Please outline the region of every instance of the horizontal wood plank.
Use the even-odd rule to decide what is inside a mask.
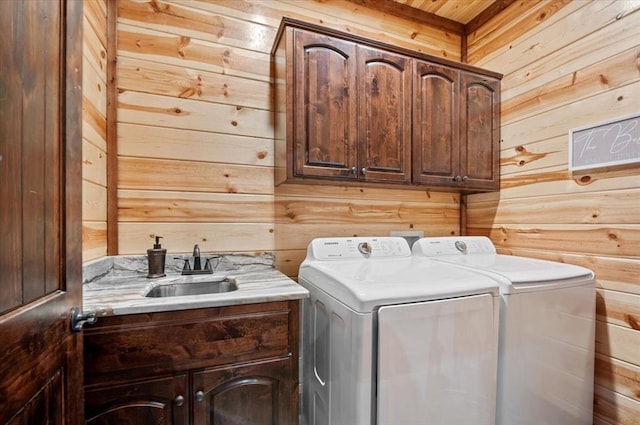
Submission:
[[[596,384],[594,398],[594,416],[605,421],[607,421],[613,425],[635,425],[640,423],[640,403],[635,401],[615,392],[609,390]]]
[[[622,52],[582,69],[562,75],[552,81],[535,87],[518,95],[502,99],[501,108],[501,121],[503,125],[513,123],[548,110],[557,108],[616,88],[636,82],[640,79],[638,68],[640,64],[640,47],[635,46]]]
[[[181,192],[151,190],[147,191],[118,190],[118,222],[183,222],[196,223],[200,222],[229,223],[274,223],[274,199],[272,195],[257,195]]]
[[[306,249],[311,240],[318,237],[341,237],[364,236],[382,236],[389,235],[390,231],[400,231],[404,230],[419,231],[423,231],[426,236],[450,236],[459,234],[459,225],[457,222],[450,225],[442,224],[420,224],[414,225],[407,223],[395,225],[390,225],[384,222],[372,222],[370,223],[355,223],[349,224],[337,223],[315,224],[276,224],[275,228],[276,244],[276,249],[285,249],[289,250],[296,249]]]
[[[626,362],[604,356],[600,354],[596,354],[595,359],[595,380],[596,384],[625,396],[637,402],[640,402],[640,367]]]
[[[106,222],[107,218],[107,190],[105,186],[98,185],[83,179],[82,186],[82,203],[83,221],[91,221]]]
[[[164,127],[213,132],[235,135],[265,138],[273,137],[272,115],[269,111],[230,105],[212,103],[188,99],[176,98],[128,91],[119,94],[118,99],[119,103],[118,116],[119,122]]]
[[[258,52],[221,45],[184,36],[179,36],[145,28],[132,26],[124,23],[118,23],[118,56],[133,57],[161,63],[183,66],[193,69],[197,69],[269,82],[270,57],[268,52]]]
[[[184,191],[222,193],[238,193],[273,194],[273,189],[272,173],[269,167],[248,166],[189,161],[181,161],[139,158],[119,157],[118,164],[119,188],[124,189]]]
[[[543,196],[536,199],[526,198],[519,198],[496,200],[475,203],[467,211],[467,220],[475,226],[498,224],[516,224],[524,222],[532,224],[540,223],[569,224],[640,224],[640,219],[636,213],[640,210],[640,187],[639,189],[621,190],[585,194],[577,193]]]
[[[528,32],[533,30],[537,32],[551,27],[553,23],[565,16],[569,15],[582,6],[579,2],[572,2],[568,0],[513,2],[504,10],[495,16],[484,25],[467,35],[468,48],[467,61],[472,64],[481,64],[503,51],[513,48],[514,41],[524,38]]]
[[[192,4],[182,4],[168,2],[160,0],[141,2],[122,0],[118,2],[118,14],[119,22],[135,25],[140,22],[144,27],[177,35],[212,42],[217,44],[264,52],[270,51],[275,35],[276,29],[271,26],[242,20],[201,9],[194,9]]]
[[[438,224],[450,227],[458,225],[460,216],[459,206],[454,204],[432,205],[428,209],[420,202],[399,202],[389,201],[328,199],[324,198],[315,200],[298,197],[289,197],[277,196],[275,200],[275,215],[276,223],[305,223],[309,224],[318,223],[386,223],[390,225],[406,225],[427,224],[434,225]]]
[[[423,190],[411,190],[399,188],[390,189],[386,188],[379,188],[372,186],[348,186],[326,185],[284,184],[275,188],[276,194],[282,197],[294,197],[292,196],[307,198],[335,198],[361,200],[379,200],[421,202],[427,207],[431,204],[460,205],[460,195],[455,193],[432,191],[427,189]]]
[[[297,278],[300,265],[306,257],[307,249],[288,250],[290,249],[283,249],[275,251],[275,267],[281,272],[291,278]]]
[[[243,165],[272,166],[274,161],[273,154],[273,141],[270,139],[240,136],[182,129],[165,128],[152,125],[141,125],[122,123],[118,125],[119,155],[124,156],[165,159],[203,161]]]
[[[597,295],[596,311],[600,321],[623,327],[627,327],[640,332],[640,295],[626,293],[599,289]]]
[[[270,87],[269,83],[228,75],[219,74],[211,72],[125,57],[118,60],[118,86],[120,91],[135,91],[172,97],[187,98],[230,105],[267,110],[271,108]]]
[[[542,250],[552,248],[556,251],[602,255],[640,259],[640,253],[637,248],[640,244],[640,225],[619,225],[607,227],[596,225],[587,225],[567,224],[563,225],[543,224],[529,225],[525,223],[511,227],[507,225],[497,225],[490,227],[475,226],[468,223],[467,229],[468,235],[488,236],[502,248],[525,248]]]
[[[107,222],[97,222],[83,221],[82,228],[83,249],[82,260],[84,262],[95,259],[101,258],[107,255]]]
[[[201,252],[247,252],[256,253],[274,251],[274,229],[272,223],[136,223],[118,223],[119,254],[124,255],[145,253],[153,244],[155,234],[163,237],[163,245],[168,251],[168,255],[178,253],[192,253],[194,244],[199,244]]]
[[[107,187],[107,156],[105,152],[85,139],[82,146],[82,175],[83,179],[102,186]]]
[[[605,356],[607,356],[636,365],[640,365],[640,350],[636,349],[640,346],[640,331],[598,321],[596,323],[596,352]]]

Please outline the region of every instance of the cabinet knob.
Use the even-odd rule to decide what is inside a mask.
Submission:
[[[467,182],[468,181],[469,177],[465,175],[465,176],[462,177],[462,181],[465,182]]]
[[[355,175],[357,174],[357,167],[353,166],[352,168],[351,166],[351,173]]]
[[[204,392],[200,390],[195,393],[195,398],[196,402],[200,403],[200,402],[204,401]]]
[[[185,402],[184,396],[180,395],[179,395],[175,398],[175,402],[176,406],[180,407],[184,405],[184,400]]]
[[[366,167],[363,167],[361,170],[361,174],[364,175],[368,174],[367,173],[367,171]]]
[[[460,182],[462,179],[463,178],[459,175],[455,176],[453,180],[456,182]]]

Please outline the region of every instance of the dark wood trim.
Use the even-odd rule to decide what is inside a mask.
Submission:
[[[475,31],[509,6],[517,0],[497,0],[488,7],[477,16],[467,23],[464,31],[465,37]]]
[[[368,46],[435,63],[459,69],[481,74],[495,78],[502,79],[502,74],[440,57],[393,45],[336,30],[332,28],[322,26],[286,17],[284,17],[281,22],[271,53],[273,56],[277,47],[284,32],[284,28],[288,26],[306,30],[353,42],[359,44]]]
[[[65,50],[61,56],[66,59],[66,70],[65,93],[63,97],[65,116],[61,120],[64,124],[65,157],[62,163],[64,167],[64,207],[62,228],[63,258],[61,269],[64,277],[62,283],[69,299],[67,305],[82,307],[82,154],[82,84],[83,44],[81,35],[83,31],[83,2],[66,0]],[[66,361],[63,367],[66,377],[66,423],[70,425],[79,425],[84,423],[84,408],[82,353],[82,334],[71,332],[68,337]],[[70,321],[65,321],[66,328],[70,330]]]
[[[107,0],[107,106],[106,115],[107,171],[107,255],[118,255],[118,182],[117,165],[118,161],[117,140],[117,24],[118,4],[117,0]]]
[[[460,35],[464,35],[464,25],[456,21],[414,8],[401,3],[387,0],[347,0],[353,3],[391,15],[417,22]]]

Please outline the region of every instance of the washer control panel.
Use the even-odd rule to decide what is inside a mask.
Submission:
[[[418,240],[413,247],[413,254],[432,257],[447,255],[487,254],[495,254],[496,250],[491,240],[485,237],[464,236],[454,237],[429,237]]]
[[[309,245],[307,254],[307,258],[313,258],[319,260],[345,260],[354,259],[407,257],[411,256],[411,251],[407,242],[403,237],[353,237],[351,238],[318,238],[313,240]]]

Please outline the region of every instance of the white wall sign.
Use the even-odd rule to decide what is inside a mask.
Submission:
[[[640,113],[630,116],[608,121],[569,130],[569,170],[579,170],[632,163],[640,162]]]

